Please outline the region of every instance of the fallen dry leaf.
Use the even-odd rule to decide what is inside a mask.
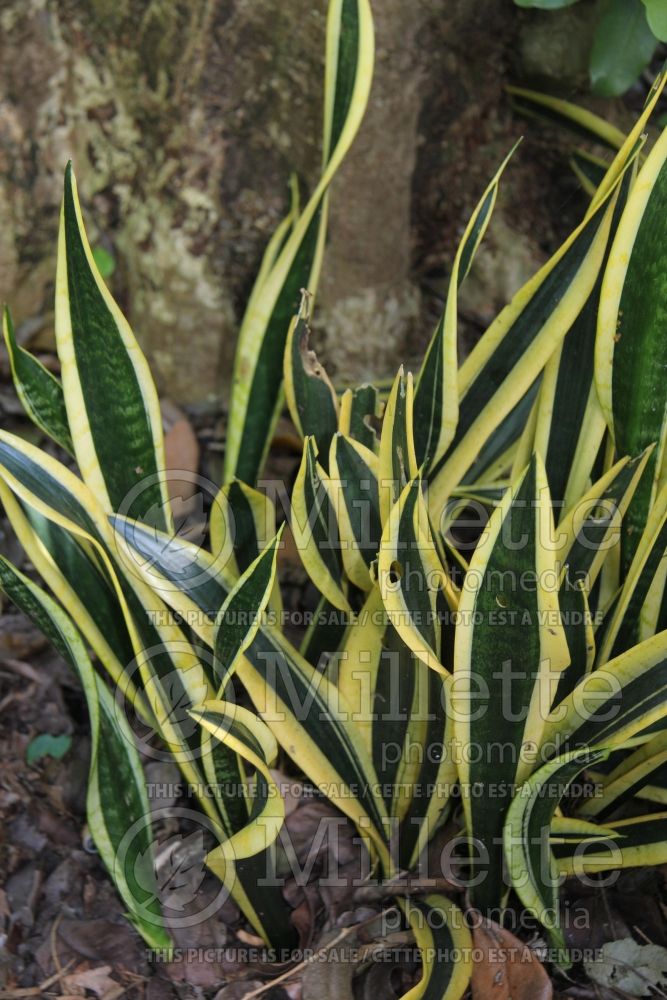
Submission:
[[[58,949],[61,964],[69,959],[72,952],[90,961],[100,961],[113,965],[122,964],[125,969],[136,972],[140,971],[143,951],[140,939],[134,930],[125,922],[116,924],[101,919],[91,920],[78,920],[65,918],[59,923],[57,933],[58,944],[64,945],[64,954]]]
[[[215,994],[214,1000],[242,1000],[248,994],[253,992],[263,986],[263,981],[255,979],[241,981],[235,981],[227,984]]]
[[[37,653],[46,648],[47,640],[19,614],[8,613],[3,615],[0,621],[0,656],[10,658],[15,661],[28,661]]]
[[[353,1000],[354,992],[352,982],[360,961],[356,954],[356,939],[353,933],[344,941],[340,941],[341,931],[332,931],[324,934],[318,944],[319,949],[331,945],[331,949],[327,952],[327,960],[313,962],[306,965],[302,977],[302,1000]]]
[[[290,920],[297,933],[300,948],[307,948],[311,946],[318,924],[318,919],[322,911],[322,900],[316,884],[299,885],[294,877],[287,879],[283,888],[283,896],[292,908],[290,915]]]
[[[529,948],[509,932],[490,920],[482,920],[473,931],[473,942],[475,954],[471,982],[472,1000],[551,1000],[553,993],[551,982],[544,968]]]
[[[289,865],[292,878],[288,880],[285,890],[286,897],[295,909],[306,898],[310,908],[313,922],[323,906],[327,913],[328,926],[335,924],[340,914],[350,908],[355,889],[366,872],[367,862],[366,849],[356,836],[355,828],[328,802],[304,795],[286,818],[279,844],[289,846],[289,850],[285,849],[285,856],[290,858]],[[303,922],[299,928],[301,934],[307,930]]]
[[[162,404],[163,422],[165,426],[165,460],[168,473],[168,483],[169,493],[172,500],[179,498],[186,500],[193,496],[197,489],[195,477],[199,469],[200,453],[199,442],[191,424],[184,413],[168,401],[164,400]],[[179,477],[178,472],[185,473],[184,477]]]
[[[652,995],[652,986],[659,995],[664,995],[661,989],[667,984],[667,949],[654,944],[639,944],[632,937],[606,943],[602,948],[600,955],[593,961],[584,963],[587,974],[599,985],[611,988],[625,995],[638,998]]]
[[[249,969],[248,960],[238,954],[246,949],[225,948],[229,934],[226,924],[232,922],[239,914],[230,898],[212,905],[218,895],[219,887],[215,880],[207,877],[193,900],[184,905],[183,909],[166,918],[167,928],[174,942],[175,948],[173,960],[162,964],[160,968],[163,975],[175,982],[184,982],[197,989],[210,990],[216,989],[225,981],[247,976]],[[205,910],[209,911],[207,916],[202,915]]]
[[[119,985],[110,975],[112,970],[110,965],[106,965],[90,968],[86,962],[72,973],[63,977],[62,981],[63,989],[73,995],[85,996],[87,990],[99,997],[103,997],[110,992],[115,992]]]

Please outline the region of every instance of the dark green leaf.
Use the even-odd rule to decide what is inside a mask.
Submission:
[[[595,32],[589,67],[592,90],[601,97],[614,97],[625,93],[650,63],[658,41],[648,25],[646,10],[641,0],[605,0]]]
[[[649,26],[656,38],[663,42],[667,42],[667,4],[662,0],[643,0],[646,7],[646,15]]]

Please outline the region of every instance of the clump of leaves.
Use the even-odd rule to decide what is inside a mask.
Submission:
[[[613,161],[588,177],[591,201],[578,228],[500,313],[462,365],[457,361],[457,296],[489,224],[506,160],[483,192],[456,252],[444,310],[416,379],[401,368],[386,395],[367,384],[338,393],[309,346],[310,293],[315,293],[325,235],[329,182],[355,136],[369,92],[373,58],[372,24],[367,0],[332,0],[329,11],[323,176],[303,208],[296,201],[268,248],[240,332],[229,419],[225,480],[211,508],[210,549],[195,546],[174,532],[156,391],[137,341],[99,274],[87,242],[72,167],[66,170],[56,287],[56,337],[63,378],[59,382],[17,344],[6,312],[5,334],[18,394],[36,424],[76,458],[79,473],[15,435],[0,431],[0,497],[16,533],[52,596],[2,558],[0,585],[41,628],[78,674],[88,703],[93,738],[87,814],[91,833],[138,930],[154,947],[170,947],[155,872],[146,778],[123,703],[155,734],[196,795],[215,844],[206,859],[260,936],[277,948],[292,948],[296,937],[278,881],[265,878],[284,819],[284,801],[271,769],[279,749],[357,827],[381,882],[415,870],[447,818],[469,848],[461,867],[470,907],[501,923],[510,895],[551,935],[554,961],[567,965],[557,890],[563,876],[667,861],[665,795],[667,692],[665,412],[667,131],[642,159],[644,135],[666,80],[661,76],[631,134],[615,142]],[[304,450],[286,513],[301,561],[320,597],[320,616],[298,649],[283,635],[276,503],[258,481],[284,395]],[[453,898],[435,891],[396,897],[423,953],[423,977],[409,995],[460,998],[471,976],[471,942],[467,919]],[[570,786],[582,770],[595,781],[596,795],[575,794]]]

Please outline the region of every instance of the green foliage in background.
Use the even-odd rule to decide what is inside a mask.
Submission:
[[[55,735],[44,733],[31,740],[26,749],[26,763],[33,764],[47,757],[59,760],[64,757],[71,747],[72,741],[71,736],[65,734]]]
[[[626,92],[649,65],[659,42],[667,42],[667,5],[664,0],[601,0],[599,7],[589,62],[589,71],[592,92],[603,97],[615,97]],[[513,0],[520,7],[553,11],[571,6],[579,0]]]
[[[87,804],[90,832],[136,927],[150,945],[169,949],[170,936],[158,893],[142,875],[156,868],[143,764],[119,699],[153,732],[196,794],[215,840],[206,861],[266,943],[290,949],[297,939],[280,886],[261,884],[286,813],[272,768],[280,752],[355,825],[382,881],[414,870],[445,819],[463,836],[471,906],[498,920],[511,898],[545,927],[563,965],[568,961],[557,903],[563,876],[667,862],[667,468],[666,460],[667,131],[641,153],[666,77],[659,78],[628,137],[566,103],[514,90],[513,100],[603,140],[614,152],[610,164],[578,153],[572,161],[591,197],[580,224],[492,322],[468,357],[458,362],[457,298],[490,222],[507,158],[481,195],[456,251],[444,310],[416,377],[400,368],[387,393],[367,384],[337,392],[311,348],[309,323],[326,228],[327,188],[361,121],[371,81],[374,40],[368,0],[330,0],[322,178],[303,208],[296,199],[267,250],[240,332],[228,429],[225,479],[210,511],[210,548],[197,547],[174,532],[157,394],[140,347],[100,274],[87,241],[72,168],[66,169],[56,281],[56,338],[63,380],[58,381],[16,344],[8,311],[3,322],[17,391],[30,418],[76,459],[78,471],[15,435],[0,431],[0,500],[45,589],[0,558],[1,588],[35,621],[78,675],[88,706],[93,739]],[[283,399],[302,441],[302,457],[288,504],[289,528],[328,625],[309,628],[300,649],[285,637],[277,560],[285,528],[259,479]],[[396,897],[423,955],[423,977],[406,996],[458,1000],[471,978],[471,935],[455,901],[436,891]],[[581,771],[596,781],[595,796],[567,791]]]

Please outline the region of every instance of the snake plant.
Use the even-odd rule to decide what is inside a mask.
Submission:
[[[61,380],[18,345],[7,310],[3,329],[18,395],[36,425],[62,448],[61,460],[14,434],[0,430],[0,500],[44,588],[1,558],[0,586],[43,630],[80,677],[93,730],[87,816],[93,839],[138,930],[152,947],[169,948],[170,932],[148,874],[154,869],[150,811],[141,757],[118,703],[119,695],[155,733],[195,793],[214,840],[206,861],[260,936],[275,948],[293,948],[296,936],[280,886],[264,878],[286,811],[272,766],[280,752],[356,826],[380,881],[415,871],[446,819],[469,845],[461,864],[470,908],[501,921],[509,899],[517,901],[552,937],[555,961],[568,964],[557,893],[562,877],[667,861],[667,712],[666,483],[667,131],[644,156],[645,134],[666,80],[661,75],[629,136],[613,136],[613,159],[596,176],[581,223],[493,321],[467,358],[457,359],[457,298],[489,224],[508,157],[482,193],[455,254],[444,309],[418,373],[399,370],[387,394],[368,384],[338,392],[311,349],[309,323],[326,231],[328,187],[360,124],[373,72],[373,31],[368,0],[331,0],[329,7],[322,177],[302,209],[296,201],[267,250],[240,332],[229,416],[225,478],[212,504],[208,547],[194,545],[174,531],[157,394],[138,342],[98,272],[87,240],[73,170],[67,167],[59,236],[55,323]],[[261,469],[283,400],[304,445],[286,513],[294,543],[324,612],[298,648],[284,635],[278,558],[285,532]],[[396,897],[422,953],[422,977],[406,996],[455,999],[464,995],[472,969],[470,917],[442,891],[425,892]],[[583,770],[596,794],[575,794],[572,782]]]

